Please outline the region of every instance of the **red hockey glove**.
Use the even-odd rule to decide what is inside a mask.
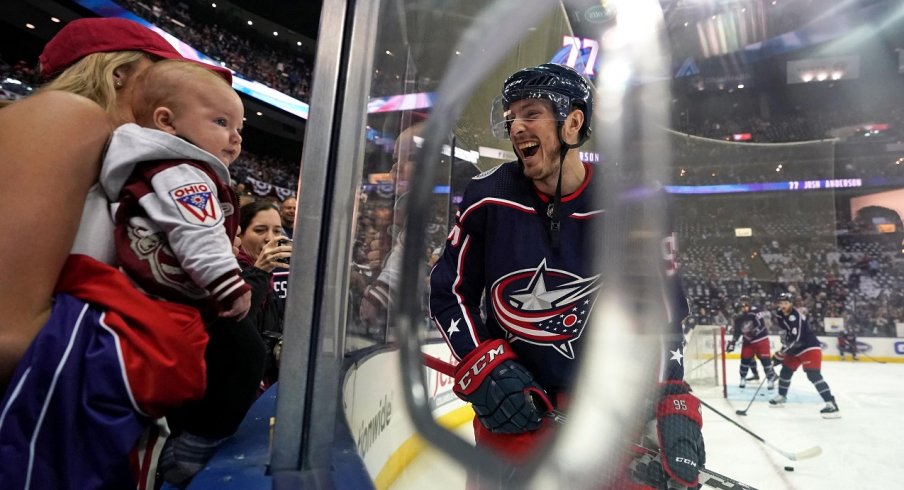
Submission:
[[[537,384],[530,373],[519,363],[510,345],[503,340],[497,339],[480,344],[457,365],[454,378],[455,382],[453,391],[463,400],[471,403],[480,423],[489,430],[496,433],[521,433],[536,430],[541,426],[545,413],[553,408],[542,387]]]
[[[700,401],[689,392],[689,387],[684,381],[670,381],[662,384],[662,397],[656,409],[657,428],[663,468],[669,478],[686,487],[696,488],[698,484],[699,470],[705,463],[705,449],[702,433],[702,416]]]

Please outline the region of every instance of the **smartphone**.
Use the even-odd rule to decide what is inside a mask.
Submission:
[[[290,245],[292,244],[292,240],[284,237],[278,240],[278,246]],[[290,262],[290,257],[285,257],[287,258],[277,259],[278,262],[288,265]]]

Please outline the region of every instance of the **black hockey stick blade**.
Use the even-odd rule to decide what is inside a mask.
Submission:
[[[753,402],[756,398],[759,392],[760,392],[768,377],[764,377],[758,386],[753,396],[745,409],[741,410],[736,410],[736,415],[746,416],[748,411],[751,407]]]

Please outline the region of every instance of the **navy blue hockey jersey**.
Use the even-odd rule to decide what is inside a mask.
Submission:
[[[761,311],[755,306],[750,306],[748,311],[739,315],[734,319],[732,335],[732,341],[736,341],[742,337],[744,343],[751,343],[763,340],[767,338],[768,332],[763,317],[769,314]]]
[[[803,351],[814,347],[822,348],[816,336],[810,328],[805,316],[800,313],[796,308],[792,308],[790,312],[786,315],[780,309],[774,310],[774,316],[777,325],[780,329],[781,339],[786,352],[795,355],[802,353]]]
[[[442,255],[431,273],[430,315],[459,360],[483,341],[499,338],[508,340],[522,363],[548,392],[567,390],[580,354],[585,328],[603,280],[589,259],[599,243],[591,237],[594,220],[603,219],[604,211],[596,207],[588,187],[594,168],[586,164],[587,177],[581,187],[561,200],[560,246],[553,249],[548,232],[549,221],[537,211],[545,212],[549,198],[535,189],[531,180],[524,177],[519,162],[509,162],[475,177],[466,189]],[[677,333],[669,344],[667,378],[682,379],[680,321],[687,316],[687,303],[679,288],[674,288],[679,297],[674,326]]]

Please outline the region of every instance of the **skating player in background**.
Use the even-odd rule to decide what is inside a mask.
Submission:
[[[858,361],[858,357],[859,350],[857,346],[857,337],[853,330],[843,329],[839,334],[837,340],[837,345],[839,352],[840,360],[844,361],[846,352],[852,355],[854,361]]]
[[[500,452],[517,462],[528,456],[551,427],[544,414],[553,405],[561,410],[582,352],[583,330],[602,280],[591,264],[591,225],[604,216],[591,197],[594,168],[580,161],[578,149],[590,136],[593,99],[590,83],[568,66],[544,64],[513,73],[502,85],[503,125],[518,158],[475,177],[468,185],[443,252],[431,274],[430,314],[458,361],[454,392],[473,406],[476,445]],[[678,345],[673,345],[657,407],[658,431],[664,469],[657,472],[657,489],[668,481],[679,488],[697,487],[699,467],[705,462],[699,401],[689,393],[680,361],[681,321],[689,311],[679,287],[673,287],[677,296],[673,326]],[[471,473],[468,488],[505,488],[506,482],[480,481]],[[617,488],[638,488],[626,479]],[[481,318],[481,302],[486,303],[486,318]]]
[[[792,375],[797,368],[802,366],[809,380],[813,383],[826,405],[821,411],[823,418],[840,418],[840,411],[828,385],[822,376],[821,371],[822,353],[820,343],[810,328],[806,319],[793,305],[793,294],[785,292],[778,295],[777,302],[778,309],[774,311],[774,318],[781,331],[781,340],[783,347],[775,353],[775,360],[782,363],[778,394],[769,402],[771,407],[782,407],[786,401],[786,396],[789,388]]]
[[[778,378],[773,369],[771,360],[767,328],[763,319],[766,314],[751,304],[749,297],[745,295],[740,298],[741,313],[734,319],[732,337],[726,348],[727,352],[733,352],[739,339],[742,339],[741,362],[739,370],[740,378],[739,386],[743,389],[746,385],[748,369],[753,371],[754,379],[760,379],[756,370],[756,357],[761,361],[768,384],[768,390],[774,389],[775,382]]]

